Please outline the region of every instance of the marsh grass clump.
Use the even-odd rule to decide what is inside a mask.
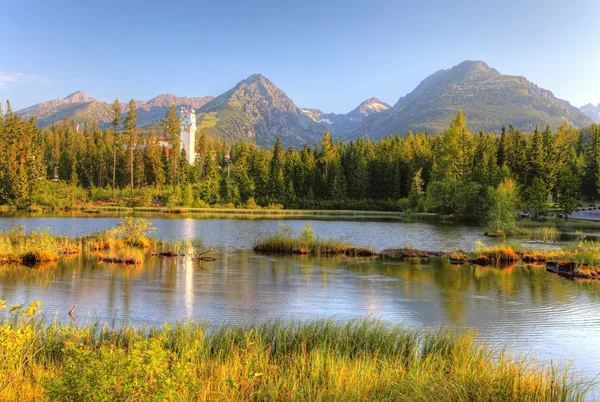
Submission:
[[[512,265],[520,260],[520,256],[509,246],[498,245],[500,246],[495,246],[486,248],[478,251],[477,256],[474,257],[479,265]]]
[[[117,226],[101,232],[97,232],[84,239],[87,246],[91,251],[118,250],[125,248],[139,248],[143,249],[148,248],[155,244],[155,240],[147,236],[156,229],[151,227],[152,223],[146,219],[140,218],[126,217],[121,219]]]
[[[321,256],[333,256],[344,255],[352,257],[374,256],[378,254],[375,251],[345,243],[343,241],[331,238],[321,238],[315,235],[311,225],[309,222],[302,230],[299,236],[294,236],[292,229],[286,225],[282,225],[271,235],[258,241],[255,245],[254,252],[288,254],[295,254]]]
[[[537,240],[550,241],[555,241],[560,239],[561,233],[556,227],[552,226],[540,226],[542,227],[537,227],[530,229],[528,236],[529,238]]]
[[[203,248],[203,240],[199,237],[191,239],[179,240],[161,240],[156,242],[153,249],[153,253],[169,257],[183,256],[194,255]]]
[[[132,247],[124,247],[119,249],[113,250],[109,250],[99,253],[98,257],[100,262],[118,264],[133,264],[137,265],[142,263],[145,255],[145,251],[138,248]]]
[[[57,236],[50,234],[48,229],[39,229],[26,233],[23,226],[16,227],[11,225],[8,230],[0,231],[0,263],[22,263],[32,267],[42,263],[60,260],[61,256],[77,254],[81,251],[81,242],[77,240],[62,236]]]
[[[7,353],[0,353],[0,396],[5,400],[35,401],[40,400],[229,400],[234,401],[277,400],[417,400],[583,401],[591,384],[570,376],[567,369],[540,365],[525,356],[515,358],[509,353],[489,349],[476,343],[472,333],[413,330],[372,320],[287,322],[278,321],[249,325],[225,325],[213,327],[193,322],[170,324],[157,328],[137,328],[129,325],[115,328],[94,323],[82,326],[45,321],[38,314],[39,302],[28,306],[13,306],[7,314],[6,303],[0,301],[0,344]]]

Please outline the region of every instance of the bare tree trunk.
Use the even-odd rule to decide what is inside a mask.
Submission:
[[[133,195],[133,145],[134,144],[130,143],[130,193],[132,197]]]
[[[114,192],[116,183],[116,156],[117,152],[116,147],[116,142],[113,147],[113,178],[112,185],[113,194],[114,196]]]
[[[174,193],[176,191],[177,179],[177,158],[175,157],[175,153],[173,153],[174,166],[173,175],[173,189]]]

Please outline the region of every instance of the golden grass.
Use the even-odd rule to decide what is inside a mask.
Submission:
[[[26,313],[18,308],[3,324],[0,340],[10,353],[0,354],[0,396],[5,400],[33,401],[44,400],[153,400],[236,401],[277,400],[306,401],[371,400],[452,401],[475,400],[514,401],[584,401],[589,385],[570,376],[566,369],[537,364],[526,356],[514,358],[508,353],[492,350],[477,344],[471,334],[457,334],[446,331],[428,332],[388,325],[372,320],[341,322],[326,320],[303,322],[272,322],[260,324],[213,327],[192,323],[166,324],[161,328],[144,328],[124,327],[116,329],[95,324],[79,327],[35,319],[30,307]]]

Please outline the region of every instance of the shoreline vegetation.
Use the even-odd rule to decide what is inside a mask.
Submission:
[[[126,120],[120,118],[121,104],[115,101],[112,128],[89,124],[81,128],[68,118],[45,129],[38,128],[35,119],[23,120],[7,102],[5,111],[0,111],[0,170],[6,174],[0,179],[0,204],[35,211],[84,207],[90,213],[101,210],[99,206],[144,207],[149,211],[165,208],[170,211],[187,211],[191,208],[229,209],[387,211],[445,216],[460,222],[475,222],[488,226],[490,233],[504,236],[511,233],[520,213],[538,220],[549,216],[566,217],[582,205],[596,200],[600,186],[600,124],[577,129],[566,123],[559,127],[536,127],[530,132],[523,132],[508,124],[498,133],[471,132],[465,114],[459,110],[445,130],[438,133],[416,132],[398,133],[376,140],[361,137],[344,143],[326,131],[320,141],[297,148],[284,149],[280,137],[269,150],[244,141],[225,142],[209,138],[205,129],[198,132],[193,165],[178,146],[165,147],[165,143],[178,144],[181,126],[174,106],[169,109],[156,131],[139,131],[135,123],[135,101],[130,101]]]
[[[527,264],[545,264],[548,271],[570,279],[577,278],[581,279],[600,280],[600,243],[589,240],[582,237],[575,243],[568,244],[562,249],[539,250],[523,246],[519,244],[504,244],[492,246],[487,246],[482,243],[478,242],[474,250],[468,253],[462,250],[449,251],[434,251],[418,250],[411,247],[384,250],[380,252],[346,243],[340,240],[316,237],[312,227],[309,223],[302,230],[299,236],[295,236],[290,228],[282,224],[272,235],[258,240],[253,250],[258,253],[297,255],[307,255],[329,257],[341,256],[352,257],[377,257],[383,259],[408,260],[426,262],[434,258],[443,258],[456,265],[470,264],[503,268],[513,266],[518,263]],[[550,231],[549,237],[553,237],[554,232]]]
[[[25,211],[33,215],[54,212],[61,212],[80,213],[84,216],[89,216],[114,213],[127,214],[144,214],[149,213],[179,215],[184,214],[202,215],[208,217],[225,217],[241,219],[245,218],[270,219],[298,219],[302,218],[320,220],[350,219],[357,220],[386,220],[406,222],[427,222],[431,223],[442,222],[454,222],[453,218],[449,216],[435,213],[391,211],[354,210],[326,210],[263,208],[242,208],[213,207],[203,208],[173,207],[139,207],[79,205],[67,208],[56,208],[33,206],[23,210],[10,206],[0,206],[0,213],[21,213]]]
[[[258,253],[283,254],[293,254],[331,257],[343,255],[349,257],[372,257],[377,256],[377,252],[364,247],[358,247],[333,238],[321,238],[316,236],[309,222],[302,230],[298,237],[294,237],[292,229],[282,224],[272,235],[260,240],[255,244],[254,251]]]
[[[594,383],[569,374],[568,367],[539,363],[524,355],[515,356],[508,349],[492,349],[475,341],[474,334],[445,330],[414,330],[369,319],[344,322],[330,320],[296,321],[275,321],[258,324],[226,325],[214,327],[194,322],[165,324],[157,328],[139,328],[127,325],[116,328],[94,322],[78,326],[44,319],[38,302],[8,308],[6,302],[0,301],[0,343],[8,353],[0,353],[0,396],[6,400],[34,401],[43,400],[105,400],[106,394],[116,400],[234,400],[239,401],[286,400],[480,400],[583,401]]]
[[[97,256],[99,262],[133,265],[140,265],[146,255],[158,255],[168,257],[185,256],[192,259],[199,258],[208,251],[202,249],[202,239],[164,241],[148,237],[148,234],[154,231],[150,222],[142,218],[125,217],[112,229],[79,238],[73,238],[51,234],[48,229],[39,229],[26,233],[23,226],[15,227],[11,225],[9,229],[0,231],[0,265],[7,264],[20,264],[34,268],[45,267],[57,262],[62,258],[69,258],[74,257],[81,253],[89,253]]]
[[[600,280],[600,243],[580,236],[577,241],[566,243],[559,250],[554,243],[553,249],[537,249],[516,243],[505,243],[489,247],[478,241],[473,251],[467,252],[462,250],[444,251],[434,251],[420,250],[409,247],[388,249],[380,251],[354,245],[339,239],[317,237],[309,222],[296,237],[291,228],[283,224],[271,235],[256,241],[254,248],[255,253],[325,257],[372,258],[418,261],[426,262],[435,258],[443,258],[455,265],[471,264],[501,268],[505,268],[520,264],[545,265],[547,271],[572,279]],[[203,249],[202,239],[165,241],[147,237],[155,229],[151,227],[151,222],[142,218],[124,217],[115,228],[80,238],[51,235],[47,229],[25,233],[25,227],[12,227],[0,232],[0,264],[22,264],[36,269],[56,263],[62,258],[71,258],[83,252],[96,255],[100,262],[131,265],[140,265],[146,256],[181,257],[196,259],[215,260],[211,257],[203,257],[213,249]],[[555,231],[540,227],[542,242],[555,241]]]
[[[437,223],[452,224],[459,223],[464,224],[469,222],[458,222],[454,216],[435,213],[390,211],[350,210],[317,210],[260,208],[256,209],[211,207],[207,208],[163,207],[139,207],[79,205],[67,208],[57,208],[34,206],[24,210],[11,206],[0,206],[0,214],[7,216],[21,216],[26,213],[33,217],[45,214],[58,214],[63,213],[76,217],[98,216],[103,215],[121,217],[127,216],[148,218],[153,214],[179,216],[190,215],[196,218],[216,219],[220,218],[243,219],[270,219],[345,220],[392,221],[410,223]],[[600,221],[574,219],[566,220],[554,218],[544,219],[523,219],[516,221],[516,226],[509,231],[496,231],[484,226],[482,232],[485,236],[493,237],[545,240],[557,240],[563,235],[575,235],[577,231],[600,231]]]

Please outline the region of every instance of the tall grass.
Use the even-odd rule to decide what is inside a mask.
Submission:
[[[584,399],[589,385],[569,376],[567,369],[535,364],[525,356],[513,359],[509,353],[491,350],[475,343],[473,334],[457,334],[446,331],[427,332],[388,325],[376,320],[287,322],[277,321],[253,325],[227,325],[214,328],[198,323],[165,324],[162,328],[108,327],[96,323],[81,327],[35,319],[35,306],[26,310],[19,309],[3,322],[0,345],[9,345],[11,353],[0,354],[0,397],[4,400],[186,400],[299,400],[416,400],[579,401]]]
[[[195,238],[182,240],[161,240],[157,241],[155,247],[153,248],[153,252],[165,255],[192,255],[199,251],[203,248],[203,239],[199,237]]]
[[[77,240],[62,236],[57,236],[50,234],[48,229],[40,230],[35,230],[29,233],[25,233],[25,228],[21,226],[16,227],[12,226],[7,230],[0,230],[0,263],[25,263],[29,265],[58,260],[62,255],[78,253],[81,249],[81,242]]]
[[[273,234],[267,237],[257,240],[254,248],[255,252],[289,254],[310,254],[316,256],[327,256],[344,254],[350,256],[373,256],[377,254],[376,252],[362,247],[358,247],[333,238],[321,238],[315,235],[309,222],[302,230],[299,236],[294,236],[292,229],[282,224]]]

